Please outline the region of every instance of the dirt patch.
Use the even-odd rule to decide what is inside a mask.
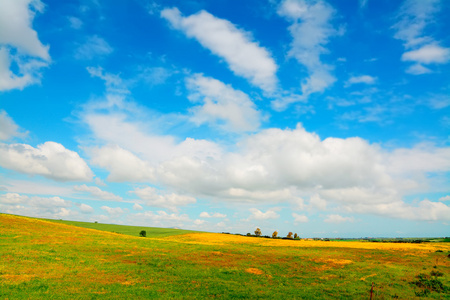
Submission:
[[[251,274],[259,275],[263,275],[265,273],[261,270],[256,268],[249,268],[244,271]]]

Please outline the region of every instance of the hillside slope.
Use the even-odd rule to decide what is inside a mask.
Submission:
[[[214,297],[226,299],[356,299],[367,298],[372,281],[378,298],[416,299],[421,295],[437,299],[448,298],[450,294],[450,260],[447,256],[450,252],[449,243],[434,243],[430,245],[406,245],[374,243],[289,241],[260,239],[220,234],[200,233],[154,238],[142,238],[23,217],[0,214],[0,299],[125,299],[204,299]],[[440,291],[425,285],[436,280],[443,286]]]

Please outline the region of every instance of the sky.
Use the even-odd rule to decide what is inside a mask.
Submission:
[[[46,218],[236,233],[253,232],[259,226],[263,235],[297,233],[301,237],[415,237],[450,236],[450,18],[450,0],[391,0],[310,1],[302,0],[189,0],[185,1],[119,0],[0,0],[0,212]]]

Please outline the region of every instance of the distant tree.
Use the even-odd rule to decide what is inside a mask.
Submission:
[[[297,233],[294,234],[294,239],[297,239],[298,237]]]
[[[247,236],[251,236],[251,233],[247,233]]]
[[[141,236],[139,237],[146,237],[146,232],[147,231],[144,230],[140,231],[139,235]]]
[[[272,238],[277,238],[278,234],[277,230],[276,232],[275,230],[272,235]]]
[[[256,228],[255,232],[254,232],[256,236],[259,236],[257,237],[261,236],[261,232],[260,228]]]
[[[287,236],[287,238],[292,239],[293,237],[293,233],[291,232],[289,232]]]

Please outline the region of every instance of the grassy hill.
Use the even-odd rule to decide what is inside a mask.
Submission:
[[[207,299],[211,298],[232,299],[368,299],[370,287],[374,282],[374,299],[448,299],[450,282],[450,245],[445,243],[408,244],[390,243],[303,241],[261,239],[222,234],[196,233],[155,235],[145,238],[85,228],[54,222],[10,215],[0,214],[0,299]]]
[[[86,228],[94,229],[98,230],[111,232],[133,236],[139,236],[139,234],[142,230],[146,231],[146,237],[165,237],[173,235],[178,235],[196,232],[194,231],[186,230],[169,228],[149,227],[109,224],[95,223],[75,221],[56,220],[50,219],[40,219],[47,221],[63,224]]]

